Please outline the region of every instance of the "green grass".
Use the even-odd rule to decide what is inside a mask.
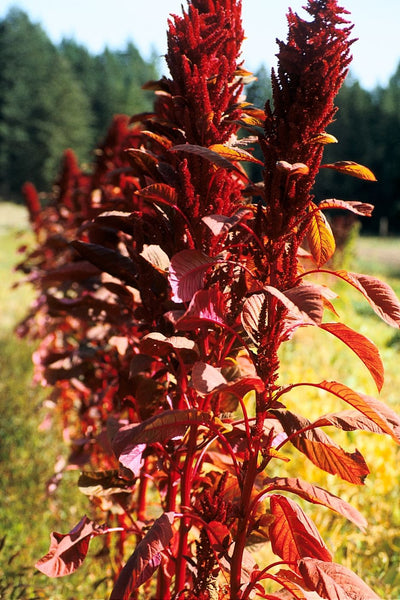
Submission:
[[[78,475],[77,471],[67,473],[54,497],[47,497],[45,486],[54,472],[54,465],[58,456],[66,454],[60,425],[55,421],[50,431],[41,432],[37,429],[47,414],[43,404],[48,392],[32,385],[33,370],[31,356],[34,345],[16,338],[13,331],[16,324],[23,316],[33,296],[28,286],[12,289],[12,284],[19,278],[13,271],[13,267],[18,260],[17,249],[20,244],[29,242],[30,236],[20,231],[26,229],[25,209],[4,202],[0,207],[0,276],[2,283],[0,291],[0,468],[2,487],[0,498],[0,599],[7,600],[44,598],[48,600],[103,599],[107,596],[105,585],[95,589],[96,582],[102,579],[107,573],[107,561],[94,568],[92,559],[71,577],[50,580],[32,567],[36,561],[49,550],[49,531],[56,530],[65,533],[75,525],[89,508],[85,499],[75,486]],[[101,548],[98,540],[94,540],[90,551],[92,555]]]
[[[32,386],[31,344],[17,339],[13,332],[16,323],[22,318],[33,295],[28,285],[11,289],[18,276],[11,270],[18,259],[16,248],[32,239],[26,232],[27,221],[24,209],[10,204],[0,203],[0,300],[0,460],[3,493],[0,497],[0,539],[5,539],[0,554],[0,598],[5,600],[45,598],[49,600],[99,600],[107,597],[105,585],[96,586],[96,582],[110,573],[109,560],[95,561],[94,556],[101,547],[100,539],[93,540],[87,561],[74,575],[52,581],[33,569],[34,562],[48,550],[50,530],[67,532],[88,509],[87,500],[76,491],[77,472],[69,472],[54,496],[46,497],[45,483],[53,473],[53,466],[58,456],[65,453],[60,425],[56,421],[49,431],[37,431],[47,411],[43,406],[47,391]],[[353,569],[386,600],[400,599],[400,508],[397,491],[400,484],[398,465],[400,453],[394,442],[382,436],[343,432],[339,442],[348,450],[358,447],[371,467],[371,475],[362,489],[343,483],[328,475],[322,474],[305,460],[294,456],[289,466],[290,474],[314,481],[351,501],[368,518],[369,526],[366,535],[327,510],[307,506],[307,514],[311,513],[337,561]],[[336,379],[360,391],[376,396],[373,382],[364,365],[346,348],[326,333],[312,328],[300,329],[292,341],[282,346],[282,383],[299,380],[318,381],[324,379]],[[400,346],[400,334],[383,323],[376,317],[365,300],[354,289],[329,281],[340,295],[335,305],[344,322],[373,340],[381,350],[386,369],[386,381],[380,398],[400,412],[398,353]],[[358,258],[353,270],[387,277],[393,287],[400,293],[400,240],[361,238],[357,242]],[[336,400],[323,395],[307,394],[302,390],[301,395],[293,392],[287,399],[292,409],[310,417],[345,407]],[[282,475],[288,466],[283,464]]]

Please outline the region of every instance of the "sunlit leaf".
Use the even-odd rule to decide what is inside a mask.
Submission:
[[[134,482],[123,478],[119,476],[118,471],[114,470],[110,470],[108,471],[102,471],[98,472],[86,471],[81,474],[78,480],[78,489],[84,494],[88,496],[107,497],[113,494],[126,493],[132,493],[132,486]]]
[[[349,327],[341,323],[332,322],[320,324],[320,328],[334,335],[343,342],[356,354],[369,370],[377,386],[380,391],[384,382],[384,366],[378,349],[373,342],[361,334],[355,331]]]
[[[149,201],[153,201],[160,202],[166,204],[170,206],[174,206],[178,200],[178,195],[174,187],[161,183],[156,183],[136,191],[135,194]]]
[[[354,201],[345,201],[337,199],[326,199],[319,203],[318,207],[320,210],[331,209],[342,209],[347,210],[355,214],[362,216],[371,216],[374,209],[374,206],[371,204]]]
[[[161,563],[161,553],[169,544],[173,536],[172,524],[174,519],[174,512],[167,512],[157,519],[145,536],[139,543],[134,552],[128,560],[120,573],[110,596],[110,600],[127,600],[131,597],[131,593],[149,579]]]
[[[168,270],[170,263],[168,255],[164,252],[160,246],[152,244],[144,247],[142,253],[141,251],[141,256],[147,260],[154,267],[163,272]]]
[[[298,560],[305,557],[310,557],[326,561],[332,561],[332,556],[323,541],[313,521],[307,516],[297,503],[281,495],[274,494],[270,496],[271,513],[275,517],[269,529],[272,548],[274,552],[284,560],[290,563],[297,563]]]
[[[325,217],[321,211],[316,211],[311,217],[307,231],[307,239],[310,251],[318,267],[323,265],[331,258],[335,251],[336,246],[334,237],[331,229]],[[311,207],[313,211],[316,207],[313,203]]]
[[[166,356],[174,351],[189,359],[199,356],[199,350],[197,344],[192,340],[183,336],[175,336],[167,337],[159,332],[152,332],[144,336],[140,341],[140,349],[143,353],[156,356]]]
[[[363,294],[373,309],[385,322],[394,327],[400,328],[400,302],[392,288],[386,283],[374,277],[352,272],[347,272],[343,270],[332,272],[352,285]]]
[[[141,130],[141,135],[148,137],[152,139],[162,146],[163,148],[168,149],[172,147],[173,143],[165,136],[160,135],[148,130],[143,130],[142,132]]]
[[[83,563],[88,551],[90,540],[94,537],[108,533],[110,530],[106,525],[99,525],[84,516],[78,524],[67,534],[62,534],[55,532],[51,533],[50,539],[51,539],[49,552],[35,564],[36,568],[49,577],[59,577],[68,575],[74,572]]]
[[[360,179],[371,181],[376,181],[376,177],[369,168],[352,161],[339,161],[334,163],[326,164],[321,165],[321,168],[326,168],[335,170],[342,173],[348,174]]]
[[[192,383],[197,392],[201,394],[207,394],[214,390],[220,386],[226,384],[226,380],[219,369],[203,362],[198,362],[194,363],[192,370]]]
[[[300,572],[309,588],[316,591],[321,597],[327,600],[379,600],[379,598],[367,584],[362,581],[357,575],[345,567],[336,563],[317,560],[310,557],[300,560],[299,565]]]
[[[292,164],[286,161],[281,160],[276,163],[276,166],[279,171],[285,172],[290,175],[297,175],[297,174],[301,175],[309,173],[309,167],[303,163],[296,163]]]
[[[168,278],[173,293],[172,300],[176,302],[186,302],[192,300],[195,293],[203,287],[206,272],[216,261],[202,252],[194,249],[192,250],[184,250],[174,255],[171,259]]]
[[[321,132],[323,133],[317,135],[310,140],[311,143],[318,143],[324,145],[334,143],[338,143],[338,141],[336,137],[331,134],[325,133],[327,132]]]
[[[209,147],[209,149],[217,153],[221,156],[231,161],[246,161],[255,163],[263,166],[264,163],[255,157],[250,153],[242,149],[234,148],[220,144],[215,144]]]
[[[310,483],[298,478],[267,478],[263,483],[273,490],[280,490],[293,493],[311,503],[324,506],[347,518],[364,531],[367,526],[367,522],[360,512],[342,499],[334,495],[330,492],[316,485]]]
[[[242,174],[242,173],[235,164],[217,152],[205,147],[196,145],[188,144],[181,144],[173,146],[170,150],[173,151],[179,151],[187,153],[196,155],[221,168],[238,171]]]
[[[346,452],[331,439],[326,433],[319,429],[312,428],[312,423],[307,419],[283,409],[270,411],[277,417],[285,432],[290,438],[291,443],[301,452],[308,457],[311,462],[321,469],[332,474],[338,475],[344,480],[354,484],[362,485],[366,476],[369,474],[369,470],[361,454],[356,450],[351,453]]]

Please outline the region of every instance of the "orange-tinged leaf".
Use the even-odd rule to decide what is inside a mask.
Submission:
[[[351,161],[338,161],[338,162],[326,164],[321,165],[321,168],[326,168],[335,170],[342,173],[348,174],[357,178],[370,181],[377,181],[375,176],[372,171],[368,168],[355,162]]]
[[[173,143],[165,136],[160,135],[155,133],[151,131],[143,130],[141,134],[152,139],[162,146],[163,148],[168,149],[172,147]]]
[[[379,600],[379,596],[376,595],[371,588],[354,573],[345,567],[336,563],[317,560],[310,557],[299,560],[299,571],[303,577],[308,588],[317,592],[323,598],[327,600]]]
[[[332,273],[346,281],[352,285],[363,294],[375,312],[387,323],[393,327],[400,328],[400,302],[392,288],[386,283],[374,277],[357,273],[341,270]]]
[[[170,147],[170,151],[179,151],[195,155],[200,157],[221,168],[238,171],[242,175],[244,174],[238,167],[225,157],[218,152],[212,150],[212,149],[197,145],[189,144],[179,144],[181,145],[176,145],[171,148]]]
[[[338,143],[338,141],[336,137],[331,134],[324,132],[322,132],[314,137],[309,141],[312,143],[318,143],[324,145],[334,143]]]
[[[354,201],[345,201],[337,199],[326,199],[321,202],[318,206],[319,210],[330,209],[342,209],[347,210],[355,214],[362,216],[371,216],[374,209],[374,206],[371,204]]]
[[[270,498],[271,512],[274,518],[269,530],[273,552],[289,563],[295,563],[302,558],[307,557],[311,557],[325,561],[331,561],[332,557],[329,551],[325,545],[313,521],[307,516],[297,503],[290,499],[274,493]],[[297,567],[293,567],[295,571]]]
[[[331,258],[335,251],[336,247],[335,240],[331,229],[323,213],[318,210],[312,215],[307,232],[307,239],[310,251],[318,267],[323,265]],[[311,204],[312,211],[317,208],[315,204]]]
[[[372,397],[370,402],[368,396],[359,394],[345,385],[341,383],[333,381],[323,381],[317,384],[319,388],[325,390],[343,400],[362,413],[377,425],[383,433],[390,435],[396,442],[400,441],[393,428],[384,415],[380,413],[378,406],[374,403]]]
[[[175,206],[178,200],[178,195],[176,191],[173,187],[166,184],[156,183],[136,191],[134,193],[139,196],[143,198],[147,201],[159,202],[167,205],[173,207]]]
[[[290,175],[301,174],[309,174],[309,167],[303,163],[296,163],[292,164],[286,161],[281,160],[276,163],[276,166],[279,171],[285,172]]]
[[[301,452],[308,457],[311,462],[321,469],[331,474],[338,475],[344,480],[355,484],[362,485],[366,476],[369,474],[369,470],[362,456],[357,450],[353,453],[349,453],[345,451],[334,442],[324,431],[312,427],[312,423],[307,419],[291,412],[285,409],[279,409],[271,411],[280,422],[285,432],[290,438],[291,443]]]
[[[346,344],[360,359],[368,369],[374,380],[379,391],[381,390],[384,382],[384,366],[378,349],[374,343],[366,337],[347,326],[341,323],[331,322],[333,323],[323,323],[319,327],[335,336]]]
[[[209,147],[209,149],[217,153],[221,156],[231,161],[246,161],[255,163],[261,165],[265,164],[264,163],[245,150],[223,145],[224,144],[214,144]]]
[[[360,529],[365,530],[367,525],[366,519],[362,516],[360,512],[342,499],[334,495],[330,492],[316,485],[310,483],[298,478],[268,478],[264,480],[264,484],[268,486],[268,489],[285,491],[293,493],[311,503],[327,507],[356,524]]]

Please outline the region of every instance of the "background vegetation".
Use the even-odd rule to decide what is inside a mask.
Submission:
[[[124,49],[116,51],[105,49],[101,54],[93,55],[83,46],[72,40],[65,40],[56,46],[49,39],[39,24],[32,23],[24,12],[14,8],[0,22],[0,195],[9,199],[20,200],[20,188],[26,180],[31,180],[41,190],[49,190],[58,169],[61,153],[67,147],[73,147],[81,161],[91,161],[90,151],[102,138],[113,114],[122,113],[130,115],[152,109],[152,93],[141,90],[143,83],[159,77],[157,59],[144,60],[133,43],[128,43]],[[343,177],[328,169],[322,173],[315,191],[317,198],[334,197],[347,200],[361,199],[376,206],[373,217],[364,225],[372,232],[377,232],[387,224],[391,232],[400,232],[400,64],[386,86],[370,90],[363,89],[358,81],[350,77],[339,93],[337,100],[341,115],[329,130],[341,143],[328,145],[324,161],[352,160],[368,166],[379,180],[374,186],[351,177]],[[263,66],[257,74],[259,80],[247,89],[249,100],[261,107],[269,93],[269,70]]]

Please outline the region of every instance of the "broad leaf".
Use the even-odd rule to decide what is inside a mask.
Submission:
[[[107,497],[113,494],[126,493],[132,493],[132,488],[134,481],[130,481],[119,476],[118,471],[114,470],[107,471],[95,472],[86,471],[81,474],[78,480],[78,489],[84,494],[88,496]]]
[[[333,381],[323,381],[317,384],[317,387],[327,391],[348,403],[367,417],[371,421],[376,424],[377,427],[380,432],[391,436],[396,442],[400,441],[398,436],[391,425],[385,417],[385,411],[381,412],[381,408],[383,404],[376,401],[368,396],[357,393],[350,388],[341,383]],[[399,423],[399,418],[396,419]]]
[[[324,145],[332,143],[338,143],[338,141],[336,137],[331,134],[325,133],[327,132],[321,132],[323,133],[317,135],[310,140],[311,143],[318,143]]]
[[[197,362],[193,365],[192,372],[192,383],[196,391],[201,394],[207,394],[214,390],[220,386],[226,384],[226,380],[219,369],[203,362]]]
[[[307,239],[310,251],[318,267],[323,265],[331,258],[335,251],[336,246],[334,237],[331,229],[325,217],[321,211],[316,211],[311,216],[307,232]],[[311,202],[311,209],[314,210],[318,207]]]
[[[328,199],[322,201],[318,206],[319,210],[330,209],[342,209],[347,210],[355,214],[362,216],[371,216],[374,209],[374,206],[371,204],[354,201],[345,201],[337,199]]]
[[[209,150],[217,153],[221,156],[231,161],[247,161],[255,163],[263,166],[264,163],[245,150],[223,145],[224,144],[214,144],[209,146]]]
[[[195,292],[203,288],[205,273],[216,261],[202,252],[197,250],[183,250],[172,257],[169,270],[169,281],[173,294],[171,299],[175,302],[187,302],[193,299]]]
[[[277,170],[287,173],[289,175],[294,175],[299,174],[301,175],[309,173],[309,167],[303,163],[296,163],[292,164],[286,161],[281,160],[276,163]]]
[[[400,328],[400,302],[392,288],[386,283],[374,277],[357,273],[341,270],[332,273],[346,281],[352,285],[363,294],[373,309],[385,322],[394,327]]]
[[[59,577],[68,575],[74,572],[83,562],[87,554],[90,540],[94,537],[108,533],[110,530],[106,525],[99,525],[84,516],[78,524],[67,534],[62,534],[55,532],[51,533],[50,539],[51,539],[49,552],[35,564],[36,568],[49,577]]]
[[[379,600],[379,596],[374,593],[372,589],[355,574],[344,566],[331,562],[325,562],[320,560],[316,560],[310,557],[302,559],[299,563],[299,570],[304,579],[306,584],[311,590],[315,590],[322,598],[329,600]]]
[[[304,512],[297,503],[283,496],[274,494],[270,498],[271,512],[274,518],[269,530],[272,548],[275,554],[276,554],[289,563],[297,563],[298,560],[305,557],[310,557],[326,561],[332,561],[331,554],[325,545],[315,525]]]
[[[192,340],[183,336],[175,336],[167,337],[159,332],[152,332],[144,336],[140,341],[140,350],[145,354],[152,355],[157,357],[166,356],[174,352],[179,353],[185,360],[185,358],[189,360],[199,356],[200,352],[196,343]]]
[[[207,323],[212,323],[223,326],[225,322],[226,307],[224,295],[217,289],[213,288],[205,290],[201,290],[195,293],[186,312],[176,321],[176,329],[187,330],[195,329]]]
[[[141,256],[146,260],[154,267],[159,270],[163,272],[168,271],[170,263],[168,255],[164,252],[160,246],[152,244],[144,247],[143,251],[141,252]]]
[[[378,349],[373,342],[361,334],[341,323],[331,322],[333,323],[323,323],[319,327],[335,336],[343,342],[356,354],[369,370],[380,392],[384,382],[384,366]]]
[[[311,503],[324,506],[347,518],[364,531],[366,530],[367,522],[360,512],[345,501],[326,490],[316,485],[314,485],[298,478],[268,478],[264,480],[264,484],[268,486],[268,489],[286,491],[297,495]]]
[[[157,519],[145,536],[139,543],[131,556],[121,571],[111,594],[110,600],[128,600],[132,592],[140,587],[144,582],[150,578],[161,562],[161,553],[169,544],[173,536],[172,524],[174,519],[174,512],[167,512]]]
[[[271,411],[280,422],[286,434],[291,437],[291,443],[301,452],[314,464],[321,469],[329,473],[340,476],[344,480],[354,484],[362,485],[366,476],[369,474],[369,470],[361,454],[356,450],[351,453],[346,452],[339,446],[322,430],[311,428],[312,423],[307,419],[283,409]]]
[[[369,168],[352,161],[339,161],[334,163],[326,164],[321,165],[321,168],[326,168],[335,170],[342,173],[348,174],[357,178],[370,181],[376,181],[376,177]]]

